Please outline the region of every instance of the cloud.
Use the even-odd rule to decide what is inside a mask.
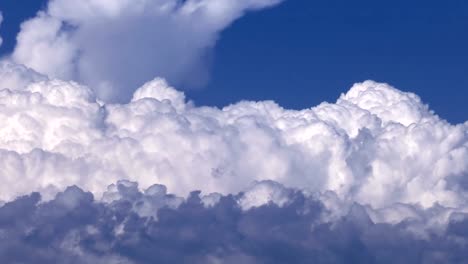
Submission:
[[[120,0],[116,1],[92,0],[50,0],[47,9],[22,25],[17,46],[11,57],[0,61],[0,236],[0,260],[9,263],[153,263],[156,258],[161,263],[459,263],[467,260],[468,228],[468,122],[453,125],[439,117],[413,93],[403,92],[387,84],[370,81],[355,84],[334,103],[324,103],[301,111],[285,109],[272,101],[255,102],[243,101],[220,109],[196,105],[160,77],[143,84],[156,75],[166,76],[171,83],[202,82],[207,76],[207,60],[220,32],[247,12],[275,5],[280,0]]]
[[[413,231],[415,227],[420,227],[424,221],[431,221],[437,208],[421,210],[421,219],[409,218],[397,224],[375,223],[369,215],[370,208],[354,203],[338,219],[326,220],[322,217],[330,211],[319,199],[311,197],[298,190],[288,189],[281,185],[270,181],[256,183],[289,193],[286,201],[281,206],[273,201],[243,210],[241,202],[249,193],[221,196],[218,202],[210,206],[203,205],[204,196],[197,192],[192,192],[185,200],[166,193],[164,186],[154,186],[142,193],[134,182],[119,182],[109,187],[111,193],[118,194],[112,201],[102,202],[94,200],[93,195],[75,187],[70,187],[48,202],[40,202],[40,195],[36,193],[21,197],[0,207],[0,229],[2,236],[9,239],[0,241],[0,258],[9,263],[48,263],[52,262],[69,263],[154,263],[155,258],[160,263],[385,263],[438,263],[442,262],[461,263],[468,258],[466,251],[468,216],[463,213],[451,213],[443,228],[425,230],[431,236],[423,237]],[[152,215],[147,215],[142,208],[154,208]],[[175,199],[179,201],[177,207],[172,203]]]
[[[45,81],[49,78],[40,74],[22,65],[16,64],[10,61],[6,60],[0,60],[0,89],[4,89],[7,88],[11,90],[22,90],[26,88],[30,84],[36,82]]]
[[[285,109],[271,101],[259,102],[242,102],[222,108],[200,107],[186,101],[183,93],[172,88],[163,79],[156,79],[144,85],[134,93],[133,100],[126,104],[109,104],[98,100],[93,89],[73,82],[47,78],[29,69],[10,63],[3,63],[0,69],[0,147],[0,180],[0,200],[8,201],[37,190],[47,200],[68,186],[76,185],[100,198],[111,183],[123,180],[137,182],[143,189],[155,184],[163,184],[177,195],[184,196],[193,190],[227,195],[245,190],[252,182],[270,180],[311,193],[335,193],[327,199],[331,206],[339,201],[369,205],[386,213],[385,219],[398,220],[401,215],[407,216],[416,213],[403,207],[393,210],[383,210],[395,204],[417,204],[423,208],[429,208],[436,204],[461,210],[466,207],[468,164],[468,123],[453,125],[441,119],[428,109],[415,94],[402,92],[388,85],[371,81],[356,84],[334,104],[323,103],[315,107],[298,111]],[[270,198],[280,203],[288,193],[267,191],[257,186],[254,197]],[[249,208],[258,204],[246,197],[242,207]],[[213,196],[205,202],[212,205],[220,196]]]
[[[435,263],[445,262],[458,263],[466,260],[467,229],[468,122],[453,125],[438,117],[414,94],[400,91],[390,85],[371,81],[355,84],[334,103],[325,103],[299,111],[285,109],[271,101],[257,102],[243,101],[220,109],[195,105],[163,79],[155,79],[137,89],[127,104],[102,103],[91,87],[74,82],[51,78],[10,61],[1,61],[0,66],[0,195],[0,236],[6,238],[0,242],[0,260],[11,263],[153,263],[155,258],[162,263]]]
[[[93,87],[100,98],[109,101],[128,102],[135,88],[156,76],[161,76],[176,84],[186,84],[195,87],[203,84],[209,78],[209,61],[220,32],[248,11],[261,9],[278,4],[282,0],[190,0],[186,1],[170,0],[139,0],[135,1],[121,0],[117,1],[89,0],[82,1],[66,0],[50,0],[47,9],[38,13],[36,17],[23,23],[17,38],[17,45],[11,57],[16,62],[27,66],[50,77],[78,81]]]

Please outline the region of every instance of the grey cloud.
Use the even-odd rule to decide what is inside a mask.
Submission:
[[[333,221],[325,221],[322,217],[328,210],[321,201],[306,195],[300,191],[289,189],[288,201],[281,206],[273,202],[243,210],[239,203],[244,193],[222,196],[216,204],[207,207],[203,203],[203,196],[198,192],[193,192],[176,207],[166,202],[175,197],[162,191],[163,186],[154,186],[158,191],[154,194],[151,190],[146,192],[135,191],[136,184],[128,182],[115,183],[120,197],[110,202],[94,200],[92,194],[72,186],[48,202],[40,202],[40,195],[36,193],[16,199],[0,208],[0,229],[3,239],[0,243],[0,258],[7,263],[50,263],[50,261],[64,263],[132,263],[233,263],[240,262],[246,263],[461,263],[468,261],[466,246],[468,235],[465,231],[468,221],[465,214],[454,212],[446,228],[430,234],[428,238],[422,238],[411,231],[411,219],[394,224],[374,223],[368,214],[365,206],[354,204],[350,206],[348,213]],[[155,206],[156,217],[139,215],[137,206],[142,203],[166,204],[166,206]],[[144,199],[156,194],[157,199]]]

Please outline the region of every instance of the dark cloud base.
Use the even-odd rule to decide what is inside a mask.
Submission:
[[[347,215],[333,222],[323,222],[321,217],[326,210],[320,201],[308,198],[298,191],[292,192],[289,203],[281,207],[271,203],[246,210],[240,208],[237,201],[241,194],[222,197],[218,203],[210,207],[204,205],[199,192],[193,192],[178,208],[166,206],[157,210],[157,218],[140,216],[136,211],[147,194],[133,190],[121,191],[127,186],[119,185],[120,193],[124,195],[111,203],[104,203],[94,200],[93,195],[76,187],[70,187],[50,201],[42,203],[40,194],[36,193],[18,198],[14,201],[4,204],[0,209],[0,263],[468,263],[468,219],[463,218],[449,224],[447,230],[440,234],[431,234],[428,239],[419,238],[407,230],[408,221],[395,225],[373,223],[362,206],[357,204],[351,207]],[[164,194],[152,203],[170,200],[175,196]]]

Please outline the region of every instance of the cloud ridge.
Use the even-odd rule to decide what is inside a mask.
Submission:
[[[252,181],[273,180],[287,186],[320,193],[332,190],[341,199],[382,208],[397,203],[419,204],[425,208],[438,204],[457,208],[465,206],[467,193],[468,151],[467,131],[468,123],[453,125],[438,117],[414,94],[400,91],[388,85],[371,81],[356,84],[334,104],[323,103],[315,107],[298,111],[285,109],[271,101],[257,102],[240,102],[220,109],[195,105],[186,99],[183,93],[172,88],[163,79],[156,79],[145,84],[134,93],[133,100],[126,104],[105,104],[97,98],[92,88],[75,83],[43,77],[29,69],[7,62],[2,62],[0,80],[0,114],[0,119],[3,125],[0,130],[0,177],[4,183],[1,188],[0,198],[6,201],[33,191],[40,191],[46,199],[68,186],[76,185],[100,197],[108,185],[122,179],[138,182],[144,189],[156,183],[164,185],[182,197],[193,190],[226,194],[243,191]]]

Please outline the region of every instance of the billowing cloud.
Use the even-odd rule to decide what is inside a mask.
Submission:
[[[2,62],[0,79],[0,103],[0,180],[0,199],[7,201],[34,191],[40,191],[45,199],[50,199],[59,191],[72,184],[101,197],[108,185],[119,180],[137,181],[143,189],[155,184],[163,184],[177,195],[184,196],[195,189],[208,193],[228,194],[243,191],[254,181],[271,180],[312,193],[333,192],[339,200],[349,203],[357,202],[378,209],[383,209],[396,203],[413,204],[428,208],[436,204],[447,207],[465,208],[467,199],[468,149],[468,123],[453,125],[441,119],[428,109],[415,94],[402,92],[388,85],[369,81],[356,84],[334,104],[324,103],[312,108],[299,111],[285,109],[272,102],[242,102],[222,108],[197,107],[185,99],[184,94],[167,85],[165,81],[157,79],[147,83],[137,90],[128,104],[107,104],[97,100],[92,88],[75,83],[42,77],[30,70],[11,63]],[[272,194],[280,205],[285,194],[280,192]],[[260,187],[256,196],[270,197]],[[242,206],[248,208],[255,204],[246,199]]]
[[[10,90],[22,90],[26,88],[30,84],[35,82],[44,81],[48,80],[48,77],[40,74],[22,65],[12,63],[8,61],[4,60],[0,60],[0,89],[8,88]]]
[[[184,95],[159,78],[146,83],[135,91],[129,104],[106,103],[99,100],[93,88],[74,82],[48,77],[10,61],[0,61],[0,198],[0,237],[0,259],[7,263],[154,263],[155,259],[163,263],[462,263],[468,259],[466,248],[468,241],[468,122],[453,125],[438,117],[414,94],[400,91],[390,85],[371,81],[355,84],[334,103],[324,103],[301,111],[285,109],[273,102],[240,102],[220,109],[193,105]]]
[[[411,217],[397,224],[375,222],[369,213],[370,209],[356,203],[347,208],[340,217],[330,220],[325,217],[330,211],[318,198],[312,198],[297,190],[284,188],[281,184],[270,182],[259,182],[245,193],[220,197],[215,204],[205,205],[206,196],[194,191],[185,200],[168,194],[164,186],[154,185],[142,193],[134,182],[119,182],[109,187],[108,195],[114,198],[105,202],[95,201],[92,194],[71,186],[50,201],[41,203],[39,194],[35,193],[17,199],[0,207],[0,229],[2,236],[8,238],[0,241],[0,258],[7,263],[145,263],[177,263],[440,263],[462,263],[468,259],[466,248],[467,240],[468,214],[452,212],[442,228],[431,229],[422,227],[425,223],[433,221],[443,208],[415,209],[421,213],[418,217]],[[273,201],[248,208],[242,208],[242,201],[254,189],[269,189],[271,193],[287,193],[280,205]],[[427,237],[418,233],[417,229],[425,231]]]
[[[439,117],[413,93],[403,92],[387,84],[370,81],[355,84],[334,103],[325,103],[300,111],[286,109],[271,101],[255,102],[244,101],[221,108],[197,106],[162,78],[143,83],[157,76],[165,76],[171,83],[202,82],[207,76],[206,59],[220,32],[246,12],[279,4],[280,0],[117,0],[50,0],[47,9],[22,25],[15,50],[9,58],[0,61],[0,235],[0,259],[2,263],[121,263],[265,263],[464,263],[468,258],[468,122],[453,125]]]
[[[17,45],[11,57],[16,62],[27,66],[50,77],[78,81],[93,87],[100,99],[123,102],[130,99],[135,88],[156,76],[161,76],[176,84],[187,83],[194,87],[207,81],[209,58],[220,32],[248,11],[265,8],[278,4],[282,0],[190,0],[186,1],[172,0],[120,0],[116,1],[94,0],[77,1],[73,0],[50,0],[47,9],[38,13],[36,17],[23,23],[17,39]]]

